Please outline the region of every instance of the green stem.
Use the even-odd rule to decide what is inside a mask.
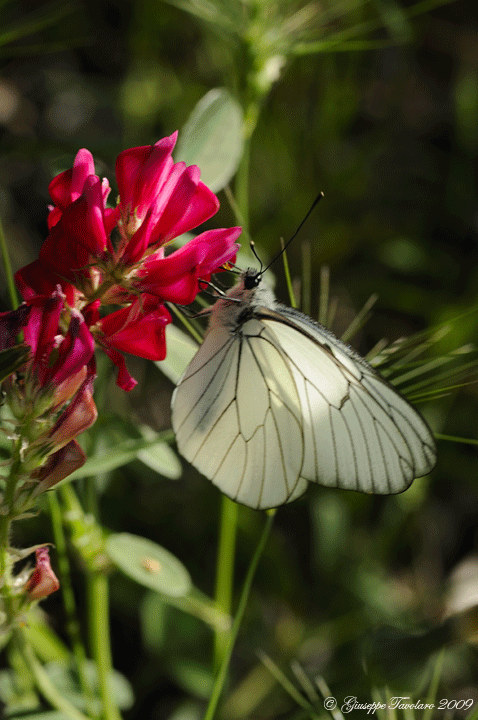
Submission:
[[[108,579],[103,572],[94,572],[89,575],[87,584],[88,596],[89,635],[92,654],[97,664],[99,692],[102,704],[104,720],[121,720],[121,716],[112,696],[110,679],[112,671],[112,662],[110,638],[108,590]]]
[[[250,149],[251,145],[250,137],[246,137],[244,145],[243,155],[236,175],[235,184],[235,194],[237,205],[242,221],[242,225],[247,237],[249,237],[249,206],[248,202],[249,192]]]
[[[61,487],[60,491],[66,510],[66,521],[71,525],[72,541],[86,564],[87,569],[86,573],[88,622],[88,632],[91,654],[96,664],[98,675],[99,694],[102,705],[102,720],[121,720],[121,716],[114,702],[110,682],[112,670],[108,593],[108,580],[101,559],[103,544],[101,529],[91,516],[85,516],[83,509],[71,485],[67,484]],[[91,494],[89,498],[90,505],[97,505]]]
[[[231,614],[235,559],[235,551],[237,528],[238,505],[223,494],[222,499],[218,553],[216,577],[215,599],[217,608],[227,615]],[[225,651],[229,637],[230,629],[221,629],[217,628],[215,632],[214,661],[214,666],[217,671]]]
[[[3,226],[0,217],[0,251],[2,256],[9,298],[12,308],[16,308],[18,305],[18,297],[14,281],[14,277],[12,269],[6,240],[3,229]]]
[[[48,675],[36,657],[31,646],[26,640],[23,633],[18,628],[15,632],[17,641],[24,660],[32,674],[35,680],[37,687],[43,696],[52,706],[72,720],[90,720],[84,714],[64,698],[58,691],[52,683]]]
[[[247,604],[254,576],[261,556],[268,538],[272,525],[275,514],[275,510],[270,510],[260,538],[253,556],[250,563],[242,589],[238,607],[231,630],[228,643],[222,658],[222,662],[214,682],[209,703],[203,720],[213,720],[221,694],[223,690],[232,653]]]
[[[61,510],[56,491],[51,491],[48,495],[51,519],[61,581],[61,590],[66,618],[66,630],[69,636],[74,656],[82,693],[89,705],[91,711],[94,696],[88,678],[86,669],[87,659],[85,648],[81,638],[80,627],[78,620],[76,603],[71,582],[71,575],[65,535],[63,526]]]
[[[7,616],[6,622],[9,623],[11,619],[12,611],[11,576],[13,563],[9,551],[9,542],[10,536],[11,520],[9,516],[0,516],[0,578],[1,584],[0,589],[4,604],[4,608]]]
[[[19,455],[19,443],[15,441],[12,452],[12,462],[8,478],[7,477],[5,490],[2,502],[3,508],[0,514],[0,577],[1,583],[0,588],[4,603],[4,608],[7,615],[7,622],[11,622],[12,608],[11,576],[13,563],[9,550],[11,526],[14,515],[14,503],[16,490],[21,468],[21,463]]]

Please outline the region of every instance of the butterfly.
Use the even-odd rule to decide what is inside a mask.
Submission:
[[[436,446],[431,430],[417,410],[389,384],[357,353],[328,330],[304,314],[277,302],[271,290],[262,286],[262,272],[249,268],[240,275],[238,282],[210,308],[209,325],[203,342],[178,383],[172,398],[172,423],[180,453],[223,492],[237,502],[258,509],[275,507],[294,500],[304,493],[309,482],[368,493],[391,494],[402,492],[418,477],[428,474],[436,464]]]

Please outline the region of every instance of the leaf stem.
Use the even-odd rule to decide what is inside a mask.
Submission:
[[[276,510],[268,510],[267,517],[262,533],[251,561],[246,575],[242,589],[238,607],[231,630],[228,643],[222,658],[221,665],[215,679],[204,720],[213,720],[221,694],[223,690],[230,660],[247,604],[254,576],[261,556],[269,536]]]

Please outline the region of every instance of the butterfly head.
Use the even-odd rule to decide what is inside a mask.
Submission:
[[[258,271],[253,268],[248,268],[242,275],[243,286],[245,290],[252,290],[258,287],[262,280],[262,272]]]
[[[228,291],[226,296],[217,300],[210,312],[209,330],[215,327],[227,327],[234,331],[241,324],[254,315],[255,308],[262,306],[271,307],[275,301],[272,291],[266,287],[261,286],[263,272],[250,268],[242,272],[236,284]]]
[[[228,291],[226,296],[223,300],[218,302],[223,302],[227,305],[234,305],[238,308],[245,305],[247,306],[255,304],[259,301],[259,298],[267,289],[261,286],[262,278],[262,272],[252,268],[248,268],[241,273],[235,285]]]

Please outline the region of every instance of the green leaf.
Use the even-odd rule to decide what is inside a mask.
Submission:
[[[108,539],[106,545],[106,550],[111,559],[124,574],[142,585],[169,596],[178,597],[186,595],[191,588],[191,581],[188,571],[180,561],[166,549],[147,539],[127,533],[112,534]]]
[[[62,484],[76,479],[88,477],[102,473],[108,472],[124,465],[136,459],[141,451],[149,448],[157,444],[164,443],[166,435],[161,435],[155,440],[144,439],[126,440],[115,445],[106,452],[90,457],[83,466],[70,475],[55,487],[57,488]]]
[[[45,669],[51,681],[57,690],[74,705],[84,710],[86,708],[88,701],[84,696],[78,684],[77,679],[69,666],[65,664],[57,662],[50,662],[45,665]],[[113,669],[109,675],[108,679],[111,692],[117,706],[121,709],[126,710],[132,707],[134,703],[134,696],[132,688],[126,677],[119,672]],[[98,675],[95,664],[91,661],[88,661],[85,666],[87,675],[89,679],[91,687],[98,693]],[[101,704],[99,699],[93,704],[97,705],[96,712],[101,712]]]
[[[205,700],[209,698],[212,689],[213,679],[210,668],[204,664],[190,659],[184,660],[180,659],[173,662],[170,667],[170,671],[177,683],[189,693]]]
[[[154,363],[175,385],[177,383],[198,349],[198,344],[188,335],[174,325],[169,325],[167,332],[167,356],[165,360]]]
[[[23,712],[33,711],[39,704],[39,699],[34,689],[31,685],[32,684],[30,675],[26,672],[10,670],[0,670],[0,696],[1,700],[6,706],[5,710],[9,713],[19,713],[23,719]]]
[[[46,622],[45,616],[36,608],[31,610],[28,617],[28,624],[23,628],[23,632],[28,641],[33,647],[41,660],[45,662],[61,659],[65,663],[69,663],[70,654],[67,647]]]
[[[137,458],[152,470],[165,477],[172,479],[179,479],[182,474],[182,466],[177,456],[167,443],[163,441],[158,441],[147,448],[138,452]]]
[[[218,88],[208,92],[194,108],[180,135],[175,159],[199,166],[201,173],[201,179],[213,192],[217,192],[227,185],[237,170],[243,151],[243,117],[242,108],[226,89]]]
[[[6,379],[19,368],[26,363],[30,354],[30,348],[22,343],[13,347],[5,349],[0,351],[0,382],[2,382]]]
[[[159,650],[163,650],[165,646],[168,615],[170,611],[169,606],[157,592],[148,592],[145,596],[140,607],[140,615],[142,635],[145,643],[149,649]]]
[[[203,709],[197,705],[188,701],[176,709],[171,716],[169,716],[168,720],[200,720],[203,716]]]

